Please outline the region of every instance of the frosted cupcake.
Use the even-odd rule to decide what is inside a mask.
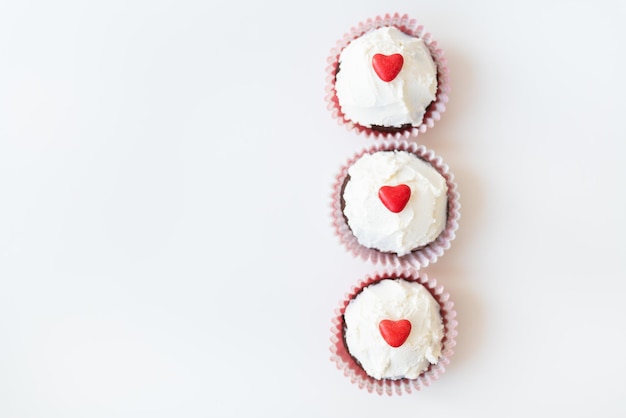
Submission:
[[[333,323],[331,345],[332,359],[345,374],[361,387],[371,392],[397,394],[421,389],[443,373],[451,355],[456,333],[455,313],[448,294],[434,280],[430,280],[424,275],[419,276],[404,272],[388,272],[368,278],[355,287],[341,304]]]
[[[445,164],[429,150],[416,144],[402,141],[377,145],[358,153],[342,167],[334,185],[332,199],[332,215],[334,228],[342,243],[355,255],[383,265],[397,265],[406,264],[419,268],[433,262],[449,247],[458,226],[459,212],[458,194],[452,175]]]
[[[414,136],[432,126],[445,109],[448,89],[447,68],[440,49],[414,20],[396,14],[381,17],[362,23],[343,38],[332,51],[327,70],[327,100],[334,117],[349,128],[375,137],[396,138]]]

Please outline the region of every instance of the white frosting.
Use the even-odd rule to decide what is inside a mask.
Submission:
[[[426,107],[436,98],[437,84],[437,73],[436,66],[427,47],[421,39],[406,34],[394,27],[383,27],[367,33],[349,43],[340,54],[339,65],[335,87],[338,100],[345,117],[364,126],[378,125],[392,127],[399,127],[405,124],[418,125],[422,122]],[[378,53],[388,55],[399,53],[404,57],[404,63],[400,72],[395,79],[389,82],[382,81],[375,72],[372,65],[373,56]]]
[[[352,232],[361,245],[385,252],[392,252],[402,256],[435,240],[444,229],[447,218],[447,185],[444,177],[429,163],[406,151],[381,151],[370,154],[366,153],[348,169],[349,180],[345,186],[343,197],[345,205],[343,211]],[[385,207],[377,193],[382,186],[394,186],[405,183],[411,190],[411,195],[407,204],[401,212],[394,213]]]
[[[438,304],[433,297],[421,284],[400,279],[385,279],[364,289],[347,306],[344,315],[345,327],[345,340],[350,354],[358,360],[367,374],[377,379],[393,379],[402,378],[415,379],[432,364],[436,364],[441,353],[444,330]],[[379,322],[385,319],[396,320],[405,319],[411,321],[411,331],[405,342],[397,348],[391,347],[383,338],[379,329]]]

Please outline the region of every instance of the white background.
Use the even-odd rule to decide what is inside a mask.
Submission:
[[[607,1],[308,1],[59,1],[1,1],[0,15],[0,418],[200,417],[342,417],[421,416],[438,417],[527,416],[543,413],[571,417],[623,417],[626,413],[626,267],[625,124],[626,70],[624,51],[626,9],[622,2]],[[440,122],[417,140],[440,155],[453,171],[461,194],[462,218],[453,247],[425,271],[449,290],[458,312],[458,343],[448,371],[433,385],[411,396],[378,396],[353,386],[328,359],[331,318],[345,292],[376,267],[350,256],[333,235],[329,217],[329,194],[335,173],[347,158],[374,141],[351,133],[331,119],[324,102],[326,57],[338,38],[362,20],[396,10],[418,19],[446,51],[451,77],[450,102]]]

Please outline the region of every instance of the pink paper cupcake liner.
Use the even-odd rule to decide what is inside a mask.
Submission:
[[[391,395],[400,395],[420,390],[435,381],[442,375],[449,364],[456,343],[457,329],[456,312],[453,308],[454,305],[449,295],[435,279],[429,279],[424,273],[412,272],[408,269],[377,273],[364,279],[347,294],[336,311],[336,316],[332,319],[331,338],[331,361],[335,362],[338,369],[355,384],[371,393]],[[366,374],[359,364],[350,354],[346,346],[344,338],[344,311],[352,299],[366,287],[383,279],[399,278],[420,283],[430,292],[439,305],[444,327],[444,333],[442,351],[437,364],[432,364],[417,379],[375,379]]]
[[[418,25],[417,21],[404,14],[395,13],[368,19],[354,27],[341,38],[332,49],[327,61],[326,76],[325,100],[333,118],[337,120],[340,125],[344,125],[349,130],[369,137],[385,139],[407,139],[418,135],[433,127],[436,121],[440,120],[441,114],[445,111],[450,88],[449,83],[447,63],[443,52],[422,25]],[[353,40],[371,30],[390,26],[396,27],[405,33],[422,39],[428,48],[437,67],[437,75],[438,87],[435,100],[428,106],[421,125],[395,132],[384,132],[360,125],[346,118],[341,109],[336,95],[335,80],[339,65],[339,57],[343,49]]]
[[[331,198],[331,210],[332,226],[341,243],[355,256],[382,266],[399,267],[408,266],[418,269],[435,262],[450,246],[456,235],[460,213],[459,195],[453,175],[446,164],[433,151],[415,143],[406,141],[385,141],[358,152],[342,167],[334,182]],[[441,234],[431,243],[403,256],[366,247],[360,244],[352,232],[343,214],[342,199],[342,192],[348,176],[348,171],[351,165],[365,154],[391,150],[398,150],[410,152],[429,163],[444,177],[448,190],[447,194],[448,203],[446,224]]]

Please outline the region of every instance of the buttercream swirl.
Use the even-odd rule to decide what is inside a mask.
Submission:
[[[374,125],[389,127],[400,127],[407,124],[417,126],[422,122],[427,106],[436,99],[437,85],[437,68],[428,48],[420,38],[408,35],[393,27],[383,27],[369,32],[349,43],[340,54],[338,71],[335,84],[337,98],[342,111],[347,119],[366,127]],[[375,54],[391,55],[400,53],[403,58],[402,68],[397,76],[389,82],[383,81],[376,73],[371,62]]]
[[[445,227],[447,218],[447,186],[445,178],[429,163],[408,152],[395,150],[366,153],[348,168],[349,177],[344,189],[343,196],[344,204],[343,213],[352,232],[361,245],[384,252],[391,252],[401,256],[406,254],[435,240]],[[382,186],[395,186],[405,183],[411,190],[410,198],[401,212],[395,213],[386,208],[377,194]]]
[[[401,279],[386,279],[366,287],[346,306],[344,315],[346,344],[351,355],[357,359],[367,374],[377,379],[395,379],[402,378],[415,379],[432,364],[436,364],[441,354],[444,329],[439,306],[435,299],[421,284]],[[410,334],[400,347],[393,347],[385,341],[380,332],[379,325],[382,320],[408,320],[411,324]]]

